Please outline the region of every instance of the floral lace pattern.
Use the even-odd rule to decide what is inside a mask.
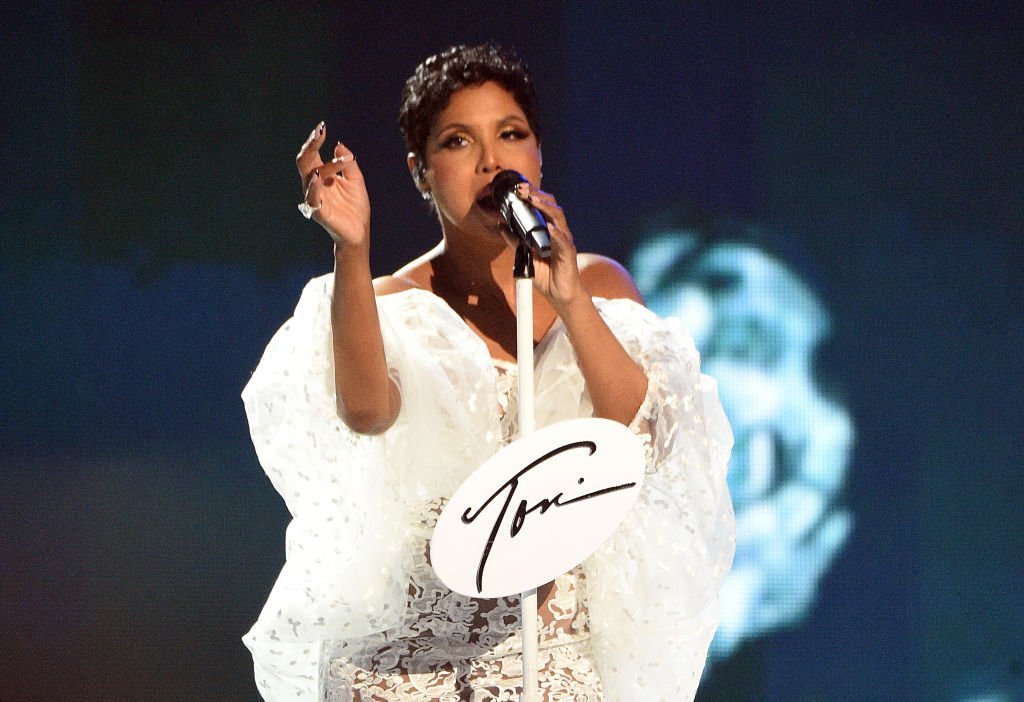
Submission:
[[[496,375],[496,388],[498,399],[498,414],[501,438],[500,443],[507,446],[518,433],[517,399],[518,393],[518,366],[514,363],[493,359]]]
[[[521,622],[520,600],[518,596],[489,599],[471,598],[451,591],[436,577],[430,565],[428,540],[444,501],[436,499],[424,510],[423,527],[416,535],[417,548],[410,575],[405,621],[398,627],[357,639],[324,642],[321,657],[321,699],[325,702],[436,700],[468,701],[519,700],[522,693]],[[602,700],[600,681],[591,658],[586,606],[586,577],[579,566],[538,591],[539,677],[540,698],[545,701]]]
[[[395,424],[380,436],[355,435],[336,417],[330,327],[331,275],[309,281],[293,316],[274,337],[242,395],[259,461],[293,515],[286,537],[286,562],[256,623],[243,639],[253,655],[257,686],[266,700],[345,699],[415,699],[425,671],[434,687],[419,699],[515,699],[518,643],[509,631],[518,613],[517,600],[460,600],[433,579],[426,552],[432,509],[507,440],[512,402],[499,396],[500,377],[484,344],[441,299],[420,289],[377,298],[388,364],[402,391],[402,410]],[[547,699],[692,700],[717,620],[717,592],[732,560],[735,527],[724,475],[732,439],[712,380],[700,374],[698,353],[678,320],[663,320],[631,301],[594,299],[598,309],[629,354],[643,367],[648,379],[648,394],[631,427],[645,440],[648,476],[628,519],[584,564],[556,581],[540,609]],[[535,350],[536,427],[592,414],[593,408],[565,330],[557,323]]]

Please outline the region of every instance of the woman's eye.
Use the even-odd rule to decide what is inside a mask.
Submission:
[[[502,138],[512,140],[517,140],[524,139],[528,136],[528,132],[524,130],[520,129],[507,129],[501,133]]]
[[[442,143],[442,148],[456,148],[462,146],[466,143],[466,139],[461,135],[453,135],[445,139]]]

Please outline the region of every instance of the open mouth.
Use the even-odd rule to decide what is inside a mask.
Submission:
[[[484,210],[490,212],[495,213],[499,212],[497,206],[494,204],[492,196],[492,188],[490,184],[487,184],[478,194],[476,198],[476,204]]]

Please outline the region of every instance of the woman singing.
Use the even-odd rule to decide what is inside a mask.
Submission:
[[[490,45],[453,47],[424,61],[404,85],[399,122],[408,147],[408,171],[440,223],[441,242],[391,275],[373,279],[369,267],[370,201],[355,155],[339,141],[323,162],[328,129],[321,122],[296,157],[305,196],[299,208],[327,231],[334,243],[334,271],[307,284],[293,316],[272,339],[243,396],[259,461],[291,510],[286,563],[255,626],[244,639],[254,656],[257,685],[266,700],[516,700],[522,691],[519,597],[478,599],[451,592],[433,574],[428,546],[431,529],[446,499],[472,471],[517,435],[514,239],[491,200],[491,181],[500,170],[516,170],[527,179],[516,194],[539,210],[550,225],[551,258],[535,260],[534,329],[537,427],[589,415],[615,420],[637,432],[646,447],[647,476],[636,504],[616,533],[580,566],[538,589],[540,692],[543,700],[692,700],[718,619],[717,592],[731,562],[735,528],[724,476],[732,437],[711,379],[701,375],[694,345],[677,320],[662,320],[646,310],[627,271],[609,258],[577,252],[565,212],[541,185],[540,114],[531,75],[517,56]]]

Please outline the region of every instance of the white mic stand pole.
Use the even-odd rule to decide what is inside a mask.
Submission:
[[[535,431],[534,404],[533,292],[534,267],[530,248],[521,243],[516,250],[514,272],[516,291],[517,358],[518,370],[518,439]],[[520,702],[536,702],[538,690],[538,670],[537,589],[533,588],[521,594],[523,693]]]

